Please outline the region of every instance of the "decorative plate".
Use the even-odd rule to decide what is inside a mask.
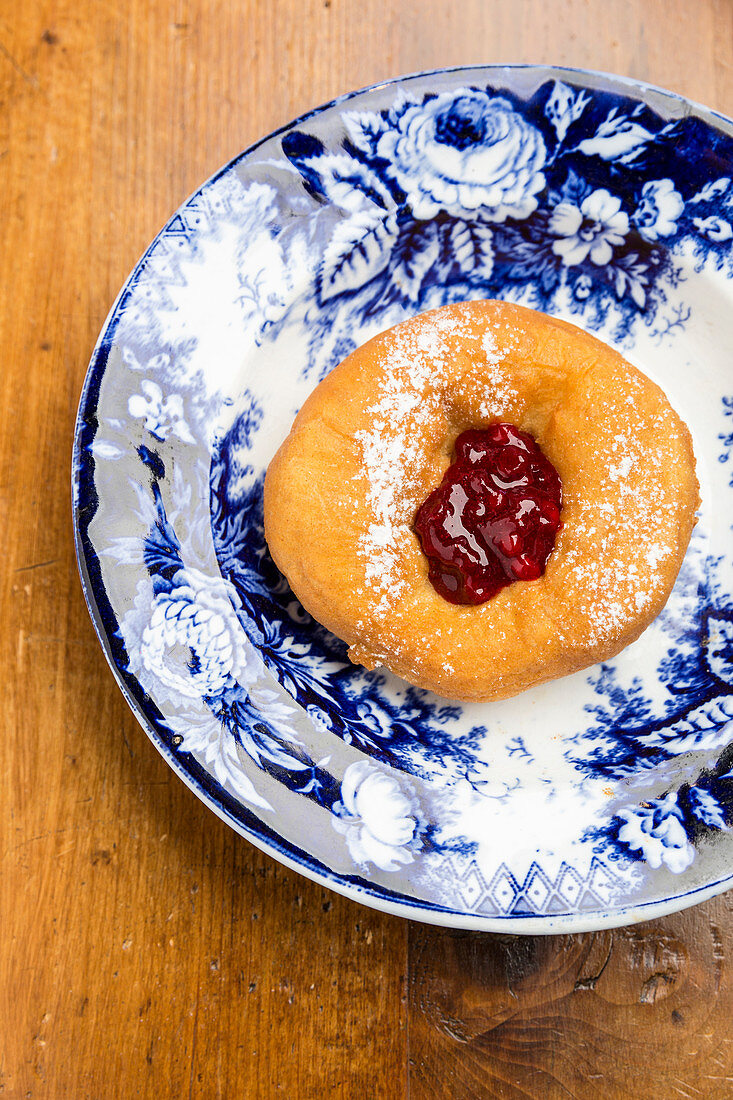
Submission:
[[[733,882],[733,621],[730,538],[733,436],[733,123],[669,93],[607,75],[538,67],[480,67],[414,75],[351,94],[308,114],[247,150],[196,192],[160,232],[126,283],[95,348],[82,395],[74,448],[74,523],[83,588],[102,644],[126,698],[160,752],[203,801],[244,836],[281,861],[343,894],[387,911],[445,925],[523,933],[587,930],[655,917],[722,891]],[[598,334],[659,382],[694,434],[703,501],[700,519],[671,601],[656,622],[616,659],[496,705],[458,705],[348,663],[344,645],[306,615],[268,555],[262,524],[263,473],[307,394],[354,346],[406,317],[446,302],[499,296],[564,317]]]

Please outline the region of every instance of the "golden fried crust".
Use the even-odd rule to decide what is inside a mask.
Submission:
[[[499,700],[608,658],[636,639],[666,604],[689,541],[699,500],[690,434],[659,388],[610,348],[575,326],[522,307],[493,300],[445,306],[411,319],[375,337],[336,367],[308,398],[268,470],[265,485],[265,531],[271,554],[307,611],[350,645],[350,658],[371,668],[381,664],[411,683],[462,700]],[[563,486],[562,527],[542,578],[509,585],[484,604],[464,606],[447,603],[429,583],[427,563],[412,528],[415,512],[450,464],[454,441],[462,431],[502,420],[532,433],[559,473]]]

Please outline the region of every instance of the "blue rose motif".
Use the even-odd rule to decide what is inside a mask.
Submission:
[[[695,850],[689,841],[682,822],[683,814],[675,792],[670,792],[661,799],[650,801],[632,809],[621,809],[617,815],[624,823],[619,830],[618,839],[632,850],[640,852],[642,857],[654,870],[664,865],[672,872],[678,874],[686,870],[694,860]]]
[[[140,660],[146,671],[152,674],[159,683],[179,697],[193,698],[210,697],[221,693],[230,677],[250,683],[254,675],[250,646],[237,617],[235,608],[241,604],[233,586],[223,579],[210,577],[191,567],[178,570],[173,578],[170,590],[158,593],[152,602],[147,623],[140,638]]]
[[[641,236],[650,241],[655,241],[662,237],[670,236],[676,232],[677,222],[684,209],[684,203],[671,178],[646,182],[642,188],[639,204],[633,216],[633,220],[637,227]]]
[[[341,800],[335,804],[332,822],[335,829],[344,835],[350,854],[357,864],[365,866],[370,862],[385,871],[395,871],[401,865],[413,862],[414,856],[410,848],[414,845],[417,829],[415,802],[410,792],[403,788],[394,776],[365,760],[349,765],[344,775],[341,791]]]
[[[508,216],[518,219],[527,217],[537,206],[537,194],[546,186],[543,170],[547,153],[541,134],[518,113],[507,100],[474,89],[462,88],[419,104],[408,105],[398,117],[395,126],[381,135],[377,148],[378,155],[388,161],[387,171],[405,193],[416,220],[430,219],[442,210],[464,218],[482,207],[489,220],[502,223]]]

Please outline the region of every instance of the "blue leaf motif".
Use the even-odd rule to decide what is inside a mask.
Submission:
[[[324,155],[304,161],[303,166],[311,172],[312,177],[318,177],[322,193],[337,206],[343,209],[356,212],[365,209],[365,199],[383,209],[394,207],[394,201],[390,193],[373,170],[358,160],[345,154],[339,155]]]
[[[643,309],[645,304],[648,281],[647,266],[640,262],[637,253],[630,253],[620,258],[614,266],[609,267],[609,277],[614,283],[616,293],[619,298],[628,293],[639,308]]]
[[[105,555],[122,564],[138,564],[144,561],[145,541],[138,536],[121,536],[111,539],[109,545],[102,551]]]
[[[523,281],[536,280],[545,292],[551,292],[557,284],[559,279],[560,259],[552,252],[552,242],[538,235],[526,236],[515,229],[502,227],[497,245],[497,261],[507,264],[507,273],[511,278]]]
[[[703,202],[709,202],[725,194],[731,184],[731,179],[727,177],[722,177],[716,180],[706,183],[699,192],[689,199],[689,204],[697,204]]]
[[[440,256],[440,244],[437,228],[434,222],[418,223],[418,231],[404,234],[395,250],[399,255],[399,262],[392,271],[392,280],[403,296],[413,302],[418,302],[425,277]]]
[[[493,243],[493,232],[490,226],[479,221],[456,221],[450,235],[450,248],[462,274],[471,275],[485,279],[490,277],[493,267],[494,256]]]
[[[396,236],[396,222],[393,214],[385,218],[377,212],[363,211],[341,221],[337,226],[324,254],[320,277],[320,297],[324,302],[342,293],[357,290],[369,282],[384,270],[388,265]]]
[[[126,454],[125,450],[119,446],[100,439],[95,439],[91,444],[89,449],[96,460],[106,461],[117,460]]]
[[[688,794],[690,807],[694,815],[705,824],[711,827],[722,830],[727,830],[722,808],[716,799],[705,788],[691,787]]]
[[[163,579],[167,584],[182,566],[181,548],[178,538],[167,516],[158,484],[154,481],[151,486],[156,508],[157,518],[144,541],[144,549],[143,560],[154,579],[154,584],[159,585]]]
[[[581,177],[570,168],[560,194],[557,199],[558,202],[563,199],[579,207],[584,199],[590,194],[592,189],[588,182]]]
[[[378,114],[362,112],[345,112],[342,117],[353,145],[359,150],[369,155],[375,155],[379,139],[387,127],[385,120]]]

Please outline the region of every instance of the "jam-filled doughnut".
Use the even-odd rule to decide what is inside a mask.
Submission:
[[[415,685],[455,699],[497,700],[611,657],[636,638],[663,608],[676,578],[694,525],[698,493],[690,434],[659,388],[612,349],[573,325],[507,302],[479,301],[448,306],[417,316],[373,338],[333,370],[308,398],[268,470],[265,486],[265,531],[271,554],[305,608],[321,623],[348,643],[351,660],[371,668],[382,665]]]

